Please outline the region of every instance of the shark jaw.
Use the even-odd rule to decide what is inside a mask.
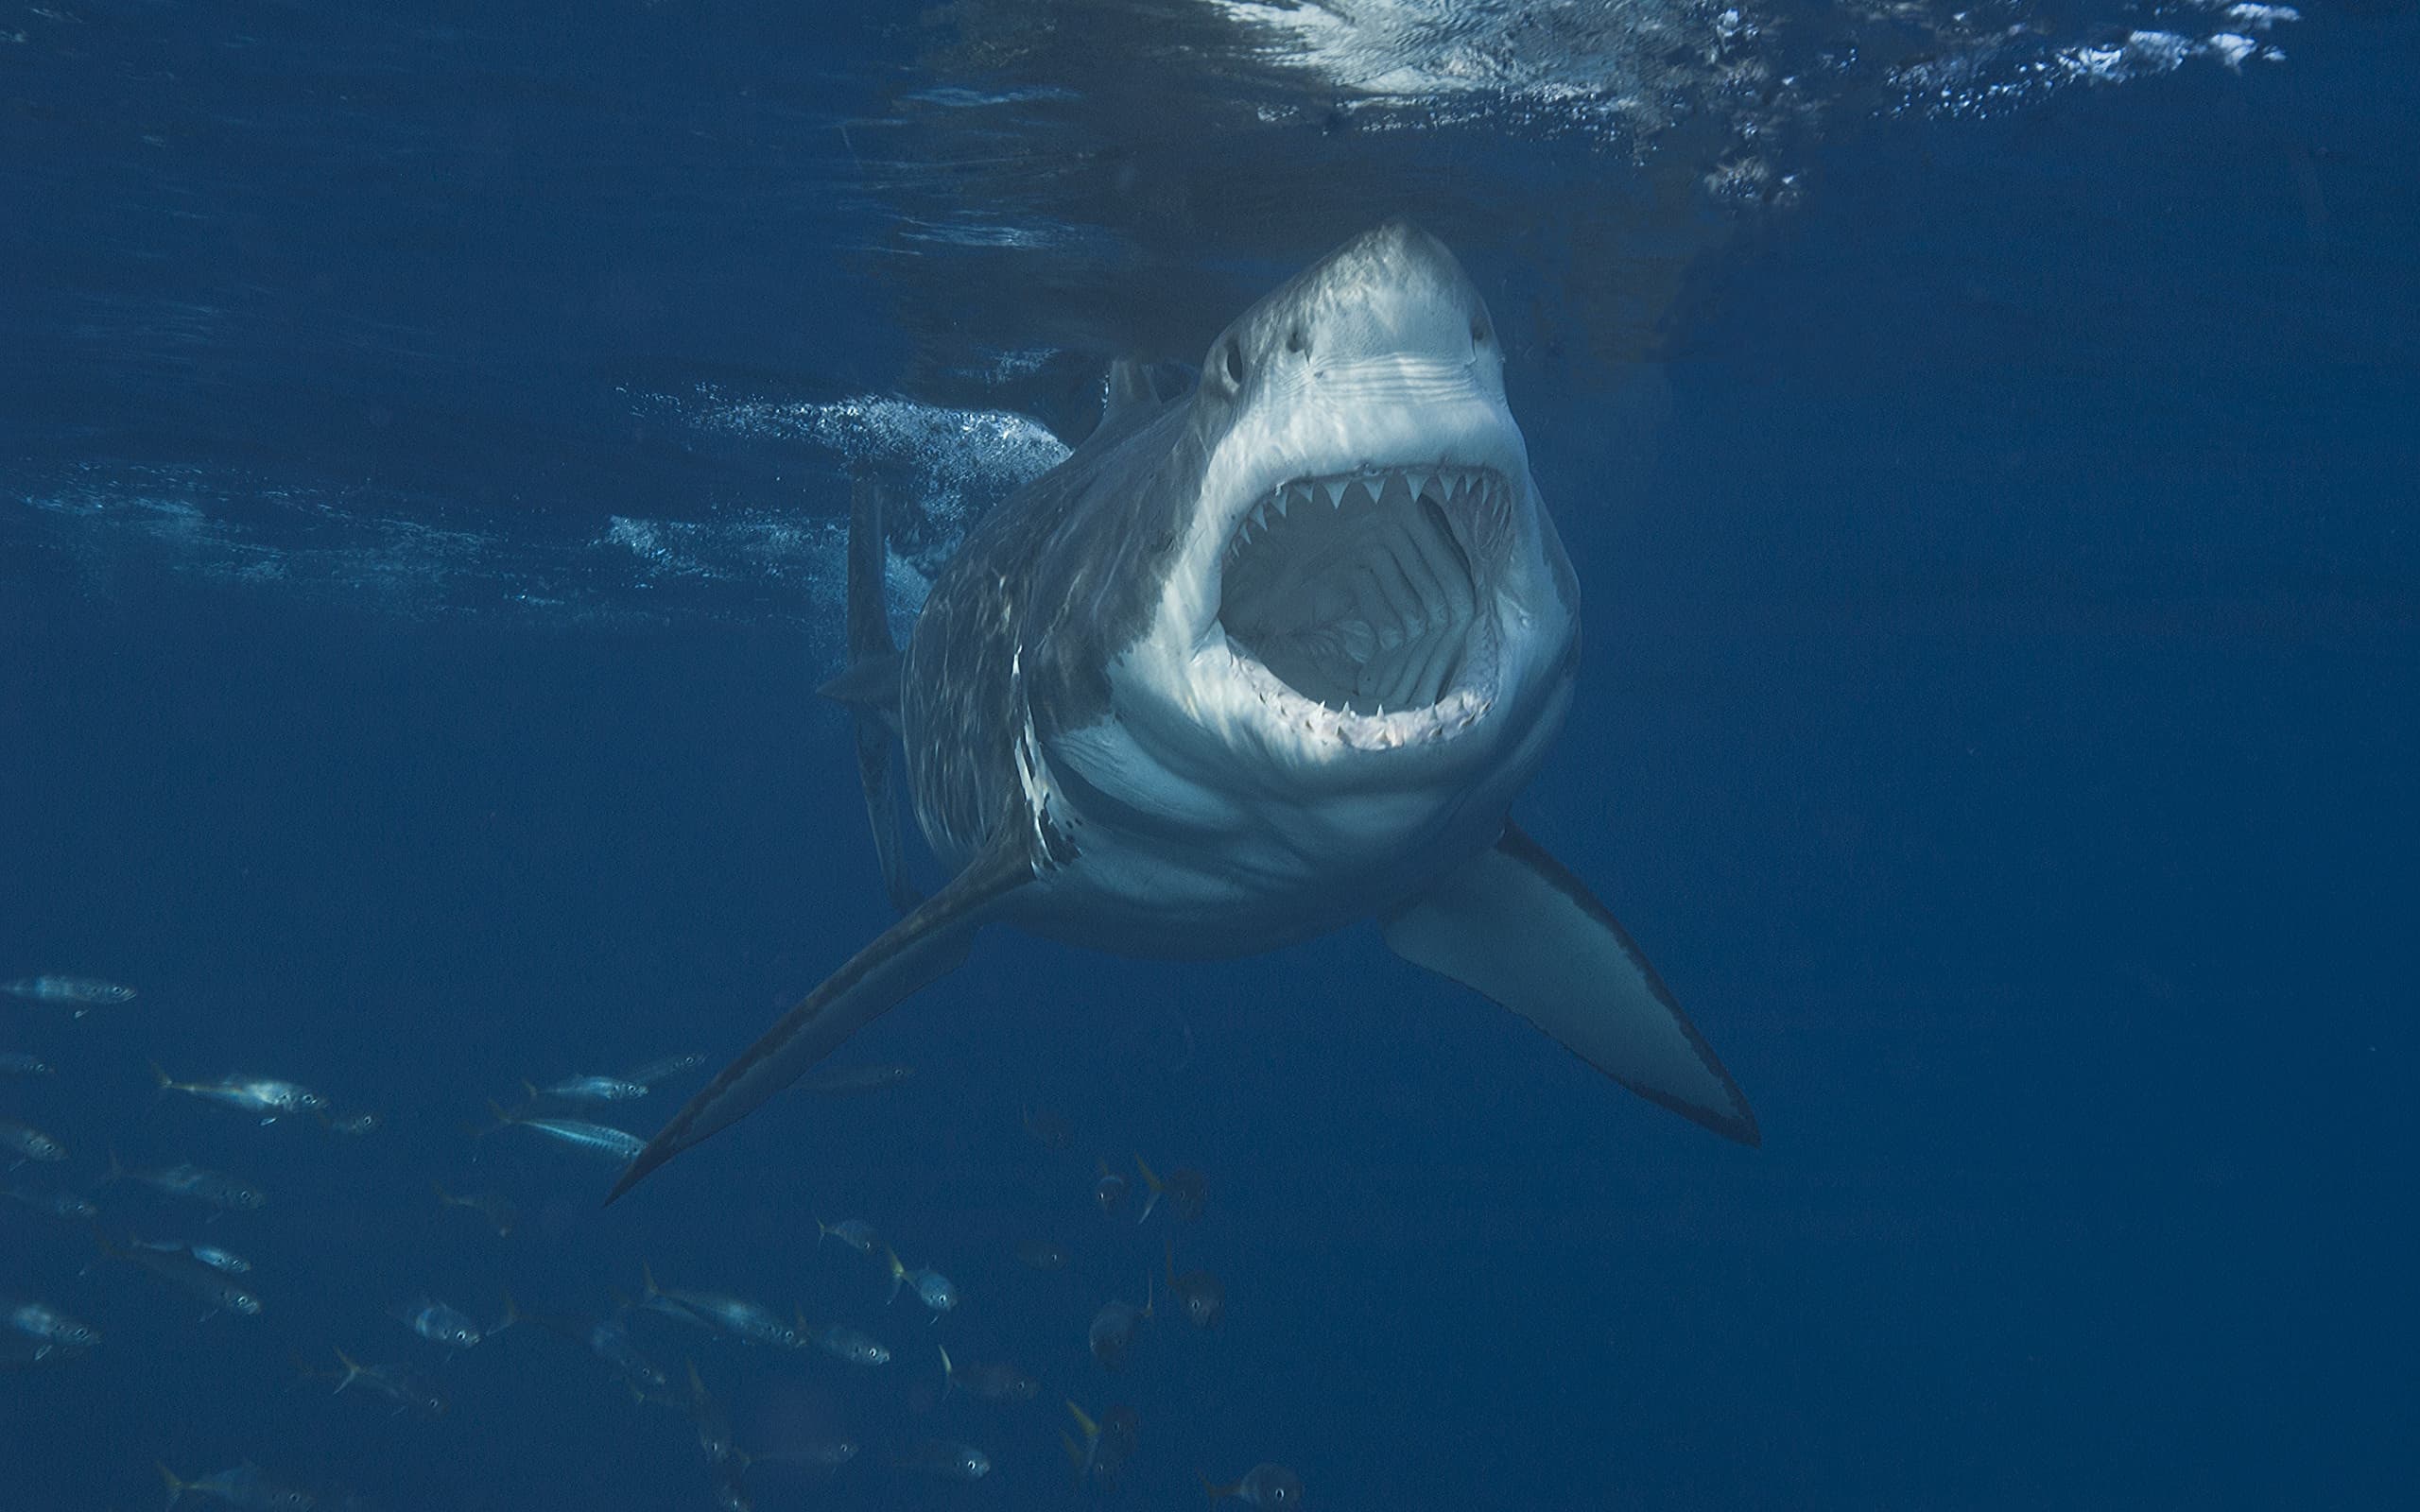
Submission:
[[[1439,742],[1466,730],[1489,711],[1497,691],[1499,631],[1493,613],[1513,525],[1512,485],[1495,468],[1445,466],[1374,468],[1291,479],[1270,490],[1237,524],[1222,555],[1219,621],[1232,669],[1275,722],[1301,726],[1306,737],[1363,750]]]
[[[1192,535],[1163,605],[1193,715],[1232,748],[1314,782],[1322,771],[1343,782],[1373,753],[1385,753],[1407,779],[1411,766],[1469,770],[1490,765],[1488,730],[1559,666],[1570,625],[1547,569],[1547,541],[1522,438],[1505,404],[1496,354],[1472,334],[1487,329],[1482,310],[1451,312],[1443,338],[1409,318],[1378,321],[1395,336],[1429,337],[1407,350],[1340,354],[1322,364],[1270,362],[1235,404],[1201,473]]]
[[[1019,905],[1035,929],[1080,914],[1092,942],[1146,954],[1241,954],[1309,936],[1401,901],[1444,864],[1495,842],[1512,797],[1536,768],[1568,708],[1578,628],[1568,567],[1531,479],[1526,444],[1504,396],[1502,357],[1486,307],[1450,251],[1400,221],[1351,241],[1246,311],[1208,349],[1195,390],[1147,427],[1122,434],[1139,460],[1104,451],[1096,487],[1121,506],[1122,549],[1157,574],[1135,633],[1105,657],[1102,713],[1039,732],[1027,803],[1064,833],[1081,859],[1050,878],[1048,905]],[[1077,576],[1078,607],[1093,587]]]
[[[1505,399],[1502,352],[1483,301],[1448,250],[1416,228],[1394,221],[1347,244],[1248,310],[1211,345],[1190,404],[1190,441],[1170,483],[1192,496],[1150,634],[1125,657],[1121,714],[1173,765],[1195,766],[1219,749],[1275,783],[1466,782],[1510,752],[1565,671],[1573,627],[1559,548],[1531,484],[1525,443]],[[1373,753],[1385,753],[1392,779],[1365,769]]]

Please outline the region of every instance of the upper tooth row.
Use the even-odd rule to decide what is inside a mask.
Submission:
[[[1443,470],[1436,472],[1407,471],[1402,472],[1349,477],[1334,477],[1289,485],[1258,503],[1238,530],[1241,536],[1266,527],[1272,504],[1278,516],[1284,518],[1294,503],[1322,496],[1331,507],[1340,507],[1347,490],[1357,485],[1369,489],[1374,497],[1389,476],[1401,475],[1407,480],[1411,497],[1417,499],[1426,492],[1431,482],[1438,483],[1448,497],[1467,486],[1485,488],[1491,496],[1498,490],[1489,487],[1492,475],[1475,471]]]

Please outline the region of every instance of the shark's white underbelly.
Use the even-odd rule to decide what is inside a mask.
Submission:
[[[1245,955],[1310,938],[1391,907],[1495,842],[1511,799],[1530,775],[1545,741],[1517,738],[1473,781],[1304,795],[1235,791],[1185,777],[1151,756],[1115,718],[1060,738],[1048,752],[1031,790],[1076,853],[1020,894],[1005,917],[1038,934],[1119,954],[1184,957]]]

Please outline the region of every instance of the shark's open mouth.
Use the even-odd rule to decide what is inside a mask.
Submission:
[[[1493,679],[1493,625],[1482,612],[1512,514],[1512,486],[1494,470],[1444,468],[1361,472],[1289,481],[1257,503],[1236,528],[1224,555],[1220,619],[1230,646],[1255,661],[1292,693],[1327,708],[1358,715],[1433,709],[1476,681]]]

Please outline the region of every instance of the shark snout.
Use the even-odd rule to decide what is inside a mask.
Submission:
[[[1449,248],[1409,221],[1398,217],[1360,234],[1305,271],[1262,307],[1248,340],[1260,363],[1302,367],[1309,378],[1351,372],[1370,365],[1406,365],[1451,370],[1494,366],[1495,335],[1483,301]]]

